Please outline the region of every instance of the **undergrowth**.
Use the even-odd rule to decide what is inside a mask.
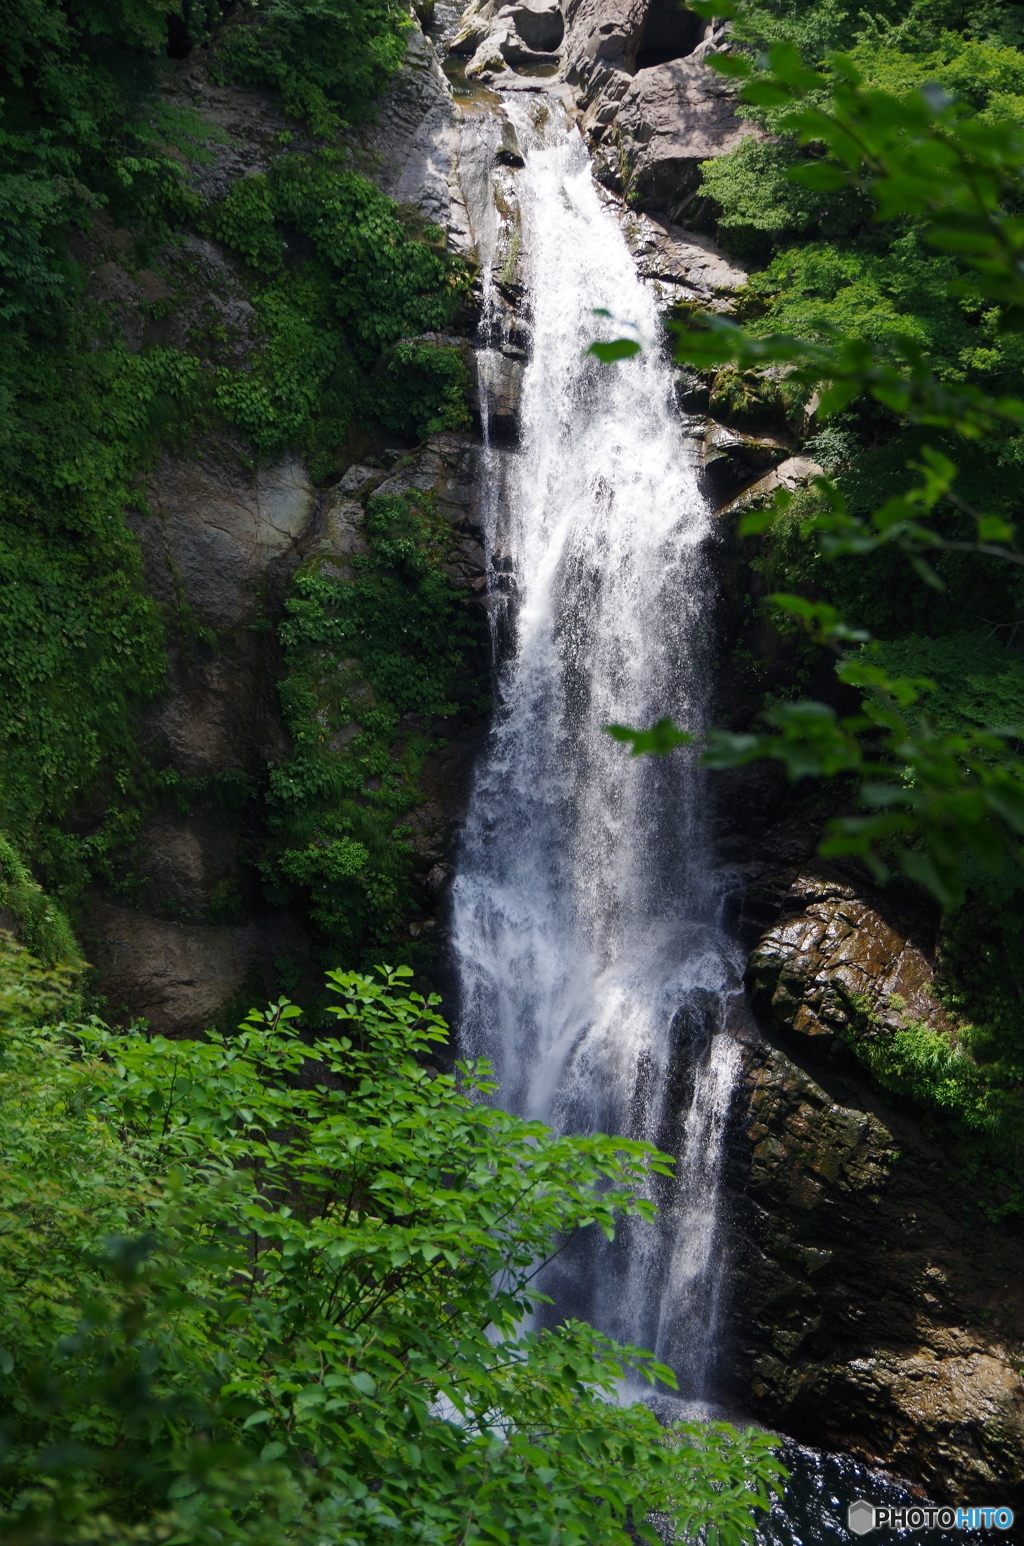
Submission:
[[[309,453],[314,478],[331,470],[338,444],[355,413],[380,418],[387,428],[414,436],[467,425],[464,391],[469,376],[457,348],[430,340],[401,344],[409,335],[435,332],[450,323],[469,282],[466,267],[445,251],[443,231],[404,214],[365,178],[347,169],[340,153],[324,151],[315,156],[281,156],[267,175],[255,174],[238,181],[210,219],[217,237],[245,260],[254,278],[253,302],[260,320],[261,346],[245,370],[218,369],[215,409],[244,432],[261,455],[298,443]],[[309,255],[301,262],[289,259],[288,238],[308,241]]]
[[[897,1028],[870,1029],[868,1034],[852,1033],[846,1038],[855,1055],[886,1091],[911,1101],[926,1113],[935,1137],[943,1143],[985,1197],[985,1210],[992,1218],[1024,1213],[1024,1191],[1020,1161],[1024,1142],[1024,1100],[1020,1091],[1024,1076],[1024,1053],[1017,1023],[1011,1025],[1009,1042],[995,1033],[993,1025],[982,1029],[965,1022],[955,1038],[920,1021],[908,1020]],[[972,1001],[960,988],[946,995],[950,1007],[964,1010]]]
[[[452,535],[429,495],[409,491],[402,495],[376,495],[368,501],[365,529],[369,552],[352,557],[350,573],[342,573],[334,560],[314,558],[297,573],[281,630],[288,672],[280,692],[295,751],[291,761],[270,773],[270,798],[275,839],[266,862],[267,877],[282,902],[297,894],[304,896],[329,957],[371,957],[385,944],[393,955],[415,956],[416,948],[395,939],[413,903],[414,848],[408,819],[421,799],[418,780],[425,757],[437,743],[436,720],[449,720],[474,706],[488,665],[484,638],[445,571]]]

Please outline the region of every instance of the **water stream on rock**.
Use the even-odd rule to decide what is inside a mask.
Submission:
[[[702,551],[711,526],[673,396],[673,371],[660,352],[656,302],[638,278],[616,214],[594,183],[585,145],[544,97],[516,95],[505,104],[526,163],[515,175],[497,165],[506,127],[486,101],[463,122],[461,173],[481,262],[482,312],[477,354],[483,439],[481,507],[489,565],[497,679],[495,720],[470,805],[453,891],[453,943],[461,981],[460,1051],[493,1060],[503,1106],[570,1132],[603,1131],[649,1140],[676,1155],[676,1176],[653,1181],[656,1222],[628,1224],[611,1246],[588,1230],[547,1270],[541,1285],[553,1302],[547,1318],[580,1317],[622,1341],[652,1348],[679,1376],[679,1395],[648,1398],[664,1417],[719,1415],[715,1375],[725,1294],[725,1242],[720,1201],[726,1121],[739,1067],[739,1048],[726,1026],[730,1001],[740,990],[741,954],[720,923],[723,898],[709,843],[706,782],[692,755],[635,760],[603,730],[611,721],[643,726],[666,714],[695,731],[704,720],[711,667],[712,582]],[[845,1505],[858,1494],[894,1504],[910,1500],[904,1486],[845,1457],[784,1441],[787,1493],[757,1529],[757,1546],[850,1546]],[[491,409],[523,323],[533,332],[515,452],[495,444]],[[621,336],[629,324],[650,345],[639,357],[608,369],[585,353],[590,339]],[[524,291],[514,320],[500,294],[514,272]]]
[[[501,633],[508,643],[499,673],[495,725],[473,797],[454,889],[454,937],[462,984],[461,1046],[494,1062],[503,1105],[564,1130],[613,1132],[653,1141],[678,1155],[677,1177],[656,1188],[658,1223],[624,1228],[613,1246],[584,1236],[545,1275],[557,1316],[577,1315],[622,1340],[648,1346],[678,1371],[682,1393],[696,1402],[708,1395],[719,1314],[722,1252],[717,1208],[724,1126],[739,1060],[735,1042],[724,1030],[725,1000],[736,984],[738,960],[718,924],[721,898],[709,855],[704,781],[693,757],[633,760],[603,729],[610,721],[644,726],[665,714],[697,729],[704,712],[711,583],[701,550],[710,527],[674,403],[672,372],[656,346],[611,369],[584,353],[589,338],[621,334],[622,323],[594,315],[601,308],[629,321],[652,343],[659,333],[655,304],[638,279],[618,221],[600,198],[580,136],[537,100],[508,104],[526,161],[516,180],[532,346],[523,386],[520,446],[486,515],[488,549],[507,577]],[[485,292],[484,327],[495,328],[493,309]],[[493,262],[484,254],[484,281],[493,283]]]

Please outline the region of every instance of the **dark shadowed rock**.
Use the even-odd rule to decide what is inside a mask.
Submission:
[[[779,489],[794,492],[808,485],[816,477],[822,476],[824,470],[813,458],[803,455],[785,457],[768,473],[751,483],[730,501],[719,513],[727,515],[762,507],[772,500]]]
[[[530,49],[540,52],[551,52],[559,48],[563,40],[565,28],[559,0],[517,0],[514,4],[504,7],[500,14],[509,16],[522,40]]]
[[[948,1032],[953,1028],[932,990],[933,966],[922,949],[889,923],[849,885],[824,877],[809,875],[796,879],[784,904],[784,917],[764,935],[750,957],[747,978],[754,1009],[773,1029],[798,1040],[809,1052],[830,1047],[836,1036],[868,1021],[882,1033],[910,1021]]]
[[[308,955],[308,946],[299,927],[285,917],[233,927],[159,919],[110,901],[96,900],[83,929],[83,941],[98,972],[100,988],[106,999],[106,1013],[115,1020],[130,1016],[147,1020],[155,1032],[174,1035],[200,1031],[214,1024],[235,999],[240,1017],[274,989],[270,962],[285,955],[301,963]],[[240,1002],[246,990],[251,993],[253,1004]]]
[[[840,880],[811,872],[797,877],[783,903],[782,916],[752,952],[747,980],[764,1035],[748,1026],[744,1056],[747,1095],[734,1180],[740,1194],[736,1262],[736,1374],[756,1414],[806,1442],[847,1451],[918,1481],[936,1498],[964,1501],[992,1492],[1019,1506],[1024,1499],[1024,1391],[1019,1374],[1024,1353],[1024,1246],[1016,1234],[986,1217],[968,1180],[909,1110],[881,1095],[835,1037],[866,1022],[874,1035],[911,1019],[945,1031],[950,1024],[935,995],[927,941],[881,903]]]
[[[734,1287],[737,1318],[736,1374],[755,1415],[818,1447],[841,1449],[915,1480],[935,1498],[968,1501],[991,1494],[1019,1507],[1024,1499],[1024,1387],[1019,1376],[1024,1350],[1024,1252],[1020,1240],[986,1220],[969,1188],[909,1116],[887,1106],[860,1080],[807,1072],[780,1048],[759,1042],[746,1052],[748,1165]]]

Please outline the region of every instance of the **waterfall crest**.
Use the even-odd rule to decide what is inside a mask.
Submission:
[[[520,448],[488,515],[487,545],[505,569],[501,635],[508,641],[499,671],[494,729],[472,800],[454,887],[453,939],[461,978],[461,1050],[493,1060],[504,1106],[568,1131],[609,1131],[654,1141],[678,1154],[677,1177],[652,1189],[661,1208],[655,1225],[631,1223],[612,1245],[583,1236],[545,1274],[556,1317],[577,1314],[622,1340],[649,1346],[677,1369],[684,1393],[699,1400],[706,1392],[719,1298],[720,1258],[717,1202],[723,1134],[738,1061],[735,1043],[724,1031],[724,1001],[737,982],[737,958],[718,925],[721,897],[709,856],[705,780],[692,754],[634,760],[603,729],[612,721],[644,726],[665,714],[696,731],[705,713],[711,584],[701,547],[711,528],[673,397],[674,376],[659,347],[656,305],[637,277],[622,231],[593,181],[585,144],[542,102],[508,104],[526,160],[517,180],[532,347],[524,381]],[[584,352],[591,338],[622,335],[623,320],[651,345],[634,359],[609,369]]]

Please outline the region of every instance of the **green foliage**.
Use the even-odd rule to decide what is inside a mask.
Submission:
[[[123,514],[138,497],[133,488],[139,463],[174,416],[187,416],[196,391],[197,362],[168,350],[132,356],[123,347],[89,348],[92,331],[85,316],[47,349],[15,333],[0,343],[0,471],[0,544],[3,602],[0,615],[0,824],[31,859],[45,859],[57,886],[73,879],[78,866],[102,855],[107,839],[100,822],[72,841],[58,825],[101,779],[127,796],[137,759],[131,708],[158,690],[163,681],[163,626],[153,602],[145,593],[136,543]]]
[[[395,0],[264,0],[254,15],[230,31],[219,53],[224,69],[249,85],[268,85],[278,89],[287,112],[307,120],[317,134],[328,135],[348,123],[365,118],[404,55],[409,18],[408,7]]]
[[[302,1037],[289,1001],[249,1015],[237,1035],[182,1043],[89,1025],[41,1028],[18,1012],[4,1019],[0,1051],[0,1517],[5,1540],[29,1546],[52,1542],[379,1542],[485,1543],[659,1540],[645,1519],[652,1509],[724,1546],[750,1538],[753,1508],[766,1506],[780,1474],[769,1437],[722,1424],[661,1426],[645,1406],[619,1404],[619,1380],[673,1378],[642,1351],[617,1346],[576,1322],[540,1335],[522,1333],[522,1318],[537,1301],[535,1267],[581,1227],[612,1233],[621,1214],[651,1215],[638,1193],[646,1175],[672,1163],[645,1145],[602,1136],[561,1138],[479,1102],[493,1090],[483,1065],[461,1067],[458,1079],[428,1073],[420,1063],[447,1034],[430,1001],[408,994],[402,969],[375,980],[332,972],[334,1035],[314,1042]],[[31,995],[34,969],[0,958]]]
[[[754,333],[789,332],[800,336],[828,338],[833,329],[881,346],[908,339],[928,354],[939,379],[978,379],[1009,372],[1019,382],[1017,351],[1011,349],[1009,361],[1004,359],[997,314],[979,309],[976,296],[966,296],[959,305],[951,304],[949,290],[959,271],[953,260],[928,253],[917,230],[895,238],[882,252],[866,251],[855,243],[845,248],[815,241],[785,251],[751,281],[750,291],[768,301],[764,314],[752,325]]]
[[[220,369],[216,393],[216,408],[245,432],[259,452],[266,455],[288,444],[308,444],[317,473],[330,470],[334,449],[354,412],[378,416],[389,429],[413,436],[466,424],[464,390],[469,377],[456,350],[437,345],[397,343],[403,336],[447,326],[467,287],[468,270],[444,250],[442,232],[419,221],[410,221],[366,179],[340,166],[332,153],[315,158],[282,157],[267,175],[253,175],[236,183],[213,217],[215,233],[254,269],[254,301],[265,342],[247,371]],[[309,257],[289,266],[286,232],[309,244]]]
[[[406,819],[421,800],[418,780],[425,757],[438,742],[430,722],[453,716],[476,696],[477,678],[485,669],[482,635],[446,571],[453,535],[428,496],[413,492],[370,498],[364,524],[369,551],[354,557],[347,575],[333,562],[314,558],[297,573],[281,630],[288,673],[280,692],[295,751],[291,760],[271,773],[271,804],[277,837],[268,870],[269,878],[305,888],[311,915],[330,947],[331,958],[359,959],[386,943],[391,951],[410,906],[410,878],[414,855]]]
[[[1011,628],[997,635],[980,630],[938,638],[909,637],[877,646],[873,654],[882,667],[896,676],[928,679],[931,685],[926,700],[928,719],[940,733],[961,733],[996,727],[1024,740],[1024,657],[1010,647],[1016,643]]]
[[[851,646],[867,639],[830,604],[779,593],[773,601],[841,659],[836,673],[845,685],[866,691],[860,716],[839,717],[828,704],[794,703],[771,710],[768,734],[716,738],[709,754],[718,766],[768,755],[782,760],[793,777],[856,775],[869,814],[833,822],[822,852],[860,854],[881,878],[889,872],[879,844],[895,852],[900,867],[946,904],[961,897],[964,859],[972,854],[993,874],[1008,860],[1020,862],[1024,815],[1021,774],[1011,737],[991,728],[944,735],[911,711],[928,683],[892,676]],[[1007,211],[1024,157],[1024,138],[1013,117],[972,115],[946,98],[871,88],[850,57],[829,56],[830,77],[806,67],[791,43],[771,47],[764,75],[743,55],[729,55],[721,67],[746,81],[745,100],[781,113],[780,126],[827,155],[789,171],[794,181],[819,190],[858,187],[872,199],[878,218],[900,228],[908,215],[921,222],[924,242],[955,257],[957,269],[944,280],[948,299],[973,298],[998,308],[1002,330],[1019,333],[1024,304],[1016,260],[1024,229]],[[679,328],[679,358],[689,363],[730,363],[741,370],[786,362],[791,382],[823,385],[819,410],[823,417],[844,410],[867,390],[888,410],[978,437],[1000,422],[1021,423],[1024,406],[1014,399],[994,398],[973,384],[948,390],[924,336],[914,336],[905,322],[850,332],[857,305],[826,319],[796,310],[811,337],[743,329],[726,319],[714,318],[698,333]],[[822,558],[874,556],[898,546],[906,553],[921,583],[941,591],[946,583],[924,554],[972,553],[1023,563],[1008,519],[970,507],[955,488],[957,469],[945,454],[924,446],[916,470],[921,481],[890,498],[866,520],[851,510],[841,488],[821,477],[815,483],[825,512],[802,521],[801,536],[816,538]],[[762,534],[788,511],[788,497],[741,523],[741,533]],[[949,534],[935,514],[949,508],[969,520],[974,532]],[[864,287],[852,266],[835,294]]]
[[[29,951],[5,930],[0,930],[0,1025],[6,1027],[52,1023],[76,1014],[80,1008],[76,985],[79,963],[76,956],[71,962],[58,961],[48,965]],[[4,865],[6,877],[17,876],[16,867],[5,857]]]
[[[814,234],[828,238],[848,236],[862,226],[868,209],[863,200],[845,193],[841,196],[815,191],[792,181],[788,173],[803,162],[800,148],[785,139],[781,143],[750,136],[735,151],[702,165],[702,189],[716,202],[717,224],[731,249],[753,259],[769,259],[781,239]]]
[[[1004,1197],[988,1210],[995,1215],[1024,1211],[1024,1197],[1015,1163],[1024,1144],[1024,1100],[1021,1089],[1024,1073],[1019,1036],[1014,1050],[993,1061],[979,1063],[971,1053],[974,1042],[985,1040],[969,1026],[964,1029],[964,1045],[922,1023],[909,1022],[901,1027],[847,1037],[856,1054],[886,1091],[910,1100],[940,1120],[942,1137],[948,1142],[951,1133],[957,1146],[957,1158],[992,1188],[993,1181]]]
[[[49,967],[61,963],[73,966],[81,965],[78,949],[67,918],[43,891],[10,843],[0,834],[0,908],[9,913],[29,950]]]
[[[1020,1156],[1024,1143],[1024,1030],[1019,1013],[1006,1015],[1006,988],[1012,983],[1015,997],[1020,999],[1015,978],[1022,966],[1018,919],[1008,932],[1011,938],[999,939],[1000,922],[991,900],[976,895],[951,919],[944,943],[940,981],[945,1002],[960,1020],[955,1030],[941,1030],[904,1016],[905,1003],[895,994],[888,1002],[884,1018],[873,1012],[868,1001],[853,993],[845,999],[848,1016],[842,1039],[884,1090],[911,1101],[924,1111],[928,1125],[991,1199],[985,1206],[992,1216],[1024,1212],[1024,1189],[1021,1185]],[[971,1017],[980,1009],[983,1019],[977,1024]],[[1009,957],[997,959],[1009,943]]]
[[[853,554],[835,554],[838,529],[825,530],[832,519],[829,501],[814,487],[799,492],[785,509],[761,511],[756,519],[761,540],[751,563],[765,591],[802,592],[832,604],[842,616],[853,618],[879,640],[957,633],[976,628],[982,620],[1004,642],[1011,637],[1024,586],[1024,573],[995,556],[955,547],[929,549],[927,563],[943,587],[943,605],[937,608],[935,585],[884,544]],[[846,465],[836,470],[835,488],[847,511],[862,523],[896,492],[911,493],[917,481],[907,455],[924,454],[924,431],[909,429],[865,450],[857,433],[839,428],[817,435],[810,449],[822,460],[827,460],[829,441]],[[993,471],[988,445],[965,447],[951,492],[975,488],[979,479],[986,478],[995,508],[1012,514],[1018,479],[1012,468]],[[977,526],[959,506],[937,504],[929,523],[943,542],[959,543]],[[800,631],[795,621],[782,627],[791,637]],[[807,638],[807,653],[813,657],[816,647]]]
[[[881,61],[900,73],[913,70],[918,60],[940,50],[958,52],[976,41],[1001,50],[1017,49],[1024,41],[1024,24],[1014,0],[909,0],[873,0],[870,10],[851,7],[842,0],[754,0],[740,9],[734,24],[735,37],[756,45],[794,43],[804,58],[819,67],[833,51],[876,50]],[[724,14],[723,7],[715,7],[715,14]]]
[[[0,347],[0,551],[4,605],[0,609],[0,829],[45,880],[49,894],[72,902],[89,875],[110,870],[138,828],[142,811],[171,788],[139,755],[132,731],[139,707],[164,686],[164,629],[169,621],[190,649],[199,637],[183,606],[164,618],[146,593],[136,539],[123,518],[133,505],[143,518],[139,481],[160,446],[182,446],[212,426],[243,432],[259,457],[302,448],[317,479],[331,473],[353,414],[375,416],[404,436],[464,424],[464,366],[452,348],[406,338],[446,327],[468,282],[465,268],[445,253],[442,234],[396,206],[331,152],[278,159],[267,174],[241,179],[218,208],[202,215],[186,171],[224,131],[192,109],[169,105],[160,94],[169,12],[137,0],[60,7],[47,0],[19,0],[7,18],[0,85],[0,316],[7,321]],[[104,232],[123,224],[135,239],[118,261],[130,273],[188,220],[210,229],[246,261],[257,324],[256,350],[240,369],[162,346],[126,344],[103,309],[81,299],[86,273],[69,258],[68,227],[78,226],[82,253],[97,216]],[[251,78],[280,85],[289,101],[322,123],[363,113],[401,57],[408,16],[389,0],[333,0],[333,4],[265,4],[230,29],[225,57]],[[198,42],[219,25],[220,7],[212,0],[169,13]]]
[[[465,400],[470,378],[468,365],[457,347],[431,341],[399,342],[387,355],[371,390],[373,411],[386,429],[408,434],[410,427],[419,438],[441,431],[467,430],[471,424]]]
[[[1024,1017],[1021,1012],[1021,985],[1024,980],[1024,915],[1017,876],[996,884],[979,876],[963,907],[948,917],[944,930],[940,982],[945,1003],[968,1028],[965,1034],[971,1055],[1013,1095],[1001,1099],[1016,1103],[1016,1144],[1021,1145],[1019,1103],[1024,1077]]]
[[[75,270],[68,258],[64,232],[69,224],[87,225],[97,209],[108,209],[116,222],[136,219],[158,232],[198,208],[198,201],[185,184],[174,140],[189,136],[189,121],[165,107],[159,112],[148,111],[158,85],[157,62],[166,37],[167,8],[150,0],[103,0],[102,4],[61,5],[55,0],[20,0],[5,10],[4,52],[0,72],[0,319],[27,320],[74,294]]]

